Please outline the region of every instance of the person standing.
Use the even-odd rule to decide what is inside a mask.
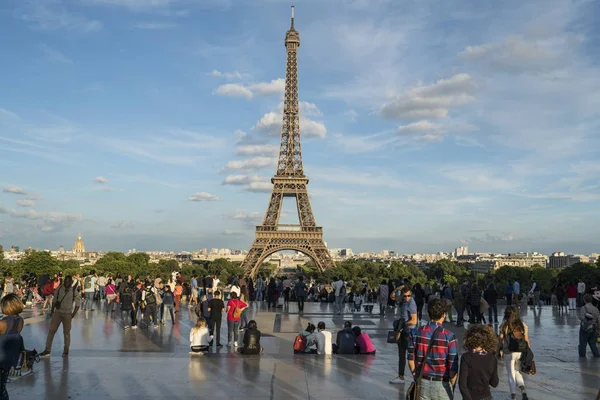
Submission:
[[[378,300],[380,311],[380,316],[383,317],[385,316],[386,309],[389,296],[389,288],[386,281],[384,280],[383,280],[380,285],[378,289],[377,302]]]
[[[295,285],[294,289],[299,311],[300,312],[302,313],[304,309],[304,305],[306,298],[308,288],[304,282],[304,278],[301,274],[298,278],[298,282]]]
[[[237,294],[233,291],[230,295],[230,299],[228,302],[226,307],[227,311],[228,339],[227,345],[229,348],[232,344],[232,338],[233,340],[233,346],[236,347],[238,346],[238,333],[240,322],[241,313],[247,306],[247,304],[238,299]]]
[[[520,359],[522,354],[530,344],[527,325],[519,318],[519,313],[516,307],[512,306],[506,308],[504,316],[504,321],[500,328],[500,334],[499,338],[501,345],[501,354],[503,357],[507,373],[509,386],[511,394],[511,399],[516,399],[517,386],[520,389],[523,400],[529,400],[525,390],[523,377],[520,371]]]
[[[586,284],[581,280],[583,279],[579,279],[577,286],[577,305],[581,308],[584,304],[583,298],[586,292]]]
[[[105,288],[107,284],[107,278],[104,274],[97,278],[98,279],[97,284],[98,282],[98,287],[99,299],[102,300],[106,297],[106,293]]]
[[[61,323],[63,327],[64,343],[64,350],[62,356],[67,358],[69,352],[71,323],[72,319],[76,314],[79,309],[81,298],[80,294],[76,287],[73,287],[73,280],[72,276],[66,276],[63,284],[59,286],[55,292],[55,299],[51,315],[52,315],[49,328],[49,332],[47,337],[45,349],[40,355],[40,357],[46,357],[50,356],[54,337]]]
[[[567,285],[566,292],[568,300],[568,310],[576,310],[577,287],[574,283],[573,283],[570,283]]]
[[[267,288],[267,298],[268,308],[270,311],[271,307],[272,306],[275,310],[276,304],[277,286],[275,280],[275,278],[271,277]]]
[[[518,309],[520,306],[519,298],[520,294],[520,284],[516,279],[515,282],[513,284],[513,305]]]
[[[191,280],[191,298],[187,305],[191,308],[193,304],[198,304],[198,284],[196,276],[194,275]]]
[[[497,292],[494,283],[490,283],[484,293],[484,298],[487,302],[489,307],[488,308],[488,321],[491,325],[492,321],[496,324],[498,323],[497,300]],[[492,320],[492,314],[494,318]]]
[[[394,326],[395,330],[401,330],[400,339],[397,344],[399,360],[398,367],[398,376],[390,381],[391,384],[401,384],[405,383],[404,377],[404,373],[406,365],[407,356],[406,356],[409,345],[409,338],[412,331],[416,326],[418,321],[418,312],[416,303],[412,296],[412,292],[409,286],[404,286],[401,291],[402,304],[401,309],[401,316],[397,323],[398,325]]]
[[[82,309],[85,310],[94,311],[93,307],[94,297],[95,292],[97,284],[97,277],[94,270],[91,270],[89,274],[84,278],[83,287],[84,300]]]
[[[509,280],[506,285],[505,290],[505,295],[506,299],[507,307],[512,306],[513,294],[513,285],[511,280]]]
[[[446,329],[442,325],[446,318],[447,307],[442,299],[432,299],[428,305],[428,311],[430,323],[415,330],[413,334],[409,336],[408,357],[408,363],[412,374],[415,378],[422,369],[421,394],[421,399],[453,399],[453,388],[456,382],[459,364],[456,338],[454,333]],[[429,358],[425,359],[430,340],[433,347]]]
[[[334,281],[332,284],[332,289],[334,290],[335,298],[335,302],[337,310],[337,315],[342,314],[344,308],[343,303],[346,294],[345,291],[345,286],[344,281],[340,278],[334,276]]]
[[[481,315],[480,309],[481,299],[481,292],[475,283],[474,283],[471,288],[468,298],[468,302],[471,310],[471,318],[470,323],[481,323],[480,315]]]
[[[222,314],[225,310],[225,306],[223,301],[221,298],[221,294],[218,290],[214,292],[214,296],[212,300],[211,299],[208,306],[208,310],[210,313],[210,330],[213,334],[213,337],[216,336],[216,347],[222,347],[220,340],[220,335],[222,318]],[[212,346],[212,339],[211,344]]]
[[[579,335],[579,356],[583,358],[586,356],[587,345],[589,344],[591,350],[595,358],[600,358],[600,354],[597,345],[597,340],[600,334],[600,311],[592,303],[592,297],[589,293],[584,296],[584,306],[581,308],[578,316],[581,321]]]
[[[154,325],[154,330],[158,330],[157,307],[157,289],[154,287],[152,282],[147,282],[145,289],[142,292],[142,296],[141,300],[145,305],[144,315],[146,322],[146,327],[148,330],[153,322]]]
[[[175,285],[175,288],[173,292],[174,293],[174,297],[175,305],[174,303],[175,309],[175,313],[178,313],[182,294],[183,292],[183,287],[182,285],[178,280]]]
[[[452,288],[450,284],[446,283],[443,289],[442,295],[442,299],[443,299],[447,307],[447,314],[450,323],[453,323],[453,304],[454,296]]]
[[[256,301],[261,302],[264,300],[265,281],[264,280],[262,276],[263,275],[259,275],[257,279],[255,284],[256,296]]]
[[[249,304],[249,295],[247,286],[243,285],[242,285],[240,289],[240,294],[239,299],[243,302],[247,304]],[[242,330],[246,328],[249,321],[248,320],[247,311],[248,313],[248,309],[247,307],[243,309],[241,316],[241,320],[239,330]]]
[[[422,311],[424,306],[425,300],[425,293],[420,284],[416,283],[413,288],[413,298],[416,304],[417,308],[417,315],[418,321],[422,321]]]
[[[533,295],[533,303],[532,305],[534,309],[536,305],[540,310],[542,306],[542,302],[540,300],[540,295],[541,287],[538,283],[537,281],[533,281],[532,287],[529,292],[529,295]]]

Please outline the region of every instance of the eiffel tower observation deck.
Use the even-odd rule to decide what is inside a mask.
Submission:
[[[292,6],[291,25],[285,36],[286,58],[286,75],[280,148],[276,172],[272,179],[273,189],[268,207],[262,225],[256,226],[256,237],[242,265],[247,275],[255,276],[264,259],[274,252],[285,250],[294,250],[299,251],[311,257],[321,271],[335,266],[323,240],[322,227],[317,227],[310,203],[307,187],[309,180],[304,174],[301,145],[301,132],[299,116],[298,77],[298,51],[300,44],[300,36],[294,25],[294,7]],[[287,225],[279,224],[283,200],[286,196],[296,198],[299,221],[299,225]]]

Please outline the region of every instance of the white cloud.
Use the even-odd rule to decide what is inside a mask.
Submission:
[[[6,116],[7,117],[13,120],[18,121],[21,119],[18,114],[2,108],[0,108],[0,117]]]
[[[40,45],[40,47],[41,51],[45,54],[46,57],[52,61],[60,63],[68,64],[72,64],[72,60],[65,55],[61,52],[57,50],[52,48],[45,44]]]
[[[37,226],[41,231],[46,232],[61,231],[64,227],[83,220],[83,214],[76,214],[57,212],[38,212],[34,210],[20,211],[12,210],[0,205],[0,214],[6,214],[13,218],[28,220],[41,223]]]
[[[236,220],[240,220],[246,228],[250,229],[254,229],[258,225],[260,225],[264,214],[257,212],[250,212],[242,210],[237,210],[236,212],[229,215],[228,218]]]
[[[433,84],[425,86],[420,85],[410,89],[383,106],[380,111],[381,116],[387,119],[441,119],[446,117],[451,108],[473,102],[475,99],[473,95],[474,89],[474,85],[470,75],[464,73],[457,74],[447,79],[442,79]]]
[[[219,200],[219,197],[215,195],[209,193],[203,192],[198,192],[188,196],[188,201],[200,202],[201,201],[215,201]]]
[[[315,103],[305,102],[301,101],[300,104],[300,111],[304,113],[304,115],[309,116],[313,116],[320,117],[324,115],[322,113]]]
[[[351,122],[356,122],[357,119],[359,114],[353,109],[350,109],[345,112],[344,113],[344,114],[348,119]]]
[[[273,184],[270,182],[258,181],[254,181],[256,182],[251,182],[247,185],[246,190],[252,192],[257,192],[270,193],[273,189]]]
[[[23,188],[19,187],[20,186],[9,185],[4,187],[3,188],[2,192],[16,194],[21,195],[25,195],[26,193]]]
[[[245,73],[242,73],[238,71],[228,72],[222,72],[215,69],[213,69],[210,74],[211,76],[219,78],[223,78],[229,80],[240,80],[249,77],[249,74]]]
[[[252,91],[241,84],[233,83],[225,84],[218,87],[214,92],[214,94],[225,96],[238,97],[242,97],[248,99],[252,99],[253,95]]]
[[[17,206],[22,207],[35,207],[36,203],[34,200],[29,199],[25,199],[23,200],[19,200],[16,202]]]
[[[111,228],[116,229],[120,229],[125,230],[134,229],[135,227],[135,225],[133,221],[127,220],[120,220],[111,226]]]
[[[93,180],[95,183],[104,184],[108,183],[108,179],[102,176],[99,176],[93,179]]]
[[[312,116],[323,115],[317,106],[311,103],[304,103],[300,102],[300,127],[301,137],[312,138],[323,138],[327,135],[327,130],[324,124],[309,118],[303,115],[314,115]],[[263,115],[253,128],[254,129],[267,136],[276,137],[280,136],[281,132],[283,116],[283,105],[281,102],[276,109]]]
[[[223,184],[226,185],[245,185],[249,184],[253,182],[259,181],[263,178],[262,177],[258,175],[229,175],[224,179]]]
[[[70,12],[65,9],[62,4],[53,2],[43,2],[37,1],[27,3],[27,8],[21,15],[22,19],[32,24],[32,27],[43,30],[49,31],[62,29],[84,33],[89,33],[101,30],[103,26],[101,21],[89,19],[82,14]]]
[[[259,155],[266,156],[276,156],[279,150],[279,146],[271,144],[245,144],[236,146],[236,155],[253,156]]]
[[[241,231],[231,230],[223,230],[221,234],[225,236],[241,236],[245,235],[245,233]]]
[[[285,79],[279,78],[269,81],[271,82],[262,82],[250,85],[249,88],[256,94],[262,96],[266,96],[280,94],[284,93],[285,85]]]
[[[423,134],[437,132],[441,131],[442,127],[438,124],[432,123],[426,120],[422,120],[417,122],[411,123],[407,125],[401,125],[397,127],[396,132],[397,134],[402,135]]]
[[[226,166],[224,170],[249,169],[247,170],[259,169],[267,167],[272,167],[276,165],[277,157],[269,157],[259,156],[244,160],[237,160],[229,161]]]

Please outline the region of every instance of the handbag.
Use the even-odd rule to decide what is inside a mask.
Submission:
[[[393,331],[388,331],[387,336],[387,343],[393,344],[398,342],[397,336],[397,332],[392,330]]]
[[[243,311],[243,309],[239,308],[236,306],[234,309],[232,314],[234,319],[240,319]]]
[[[420,399],[420,390],[422,374],[425,365],[431,353],[433,345],[433,341],[437,332],[442,328],[438,326],[434,332],[433,332],[430,340],[429,341],[427,350],[424,358],[421,367],[416,375],[414,380],[408,388],[406,396],[406,400],[416,400]]]

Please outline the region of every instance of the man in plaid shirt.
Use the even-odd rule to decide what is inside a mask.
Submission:
[[[430,323],[420,328],[415,329],[410,336],[407,357],[410,370],[415,377],[421,368],[423,367],[420,400],[440,400],[453,399],[453,389],[457,379],[457,374],[459,366],[456,337],[452,332],[442,327],[446,314],[447,307],[441,299],[433,299],[428,304],[428,311]],[[433,341],[431,353],[428,359],[423,362],[432,334],[440,326]]]

